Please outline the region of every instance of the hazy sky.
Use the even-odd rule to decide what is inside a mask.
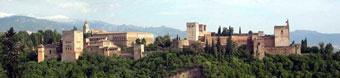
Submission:
[[[216,31],[218,26],[233,26],[237,29],[241,25],[243,33],[250,30],[257,31],[262,30],[266,33],[273,33],[273,25],[285,25],[285,21],[287,18],[290,20],[291,30],[314,30],[325,33],[340,33],[340,0],[0,0],[0,17],[3,17],[13,15],[23,15],[46,19],[61,19],[66,20],[71,18],[74,19],[83,19],[104,21],[113,24],[130,24],[149,27],[150,26],[159,26],[163,25],[174,28],[185,30],[185,22],[199,22],[208,26],[208,30],[212,31]]]

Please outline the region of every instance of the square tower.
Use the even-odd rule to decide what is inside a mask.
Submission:
[[[134,60],[137,60],[145,56],[143,54],[144,52],[144,45],[142,44],[138,44],[134,45]]]
[[[44,55],[45,47],[43,45],[39,45],[37,50],[37,54],[38,58],[37,56],[38,60],[37,62],[43,62],[44,61],[45,53]]]
[[[286,26],[275,26],[274,29],[275,42],[274,45],[277,46],[289,46],[290,44],[290,35],[289,26],[288,25]]]
[[[188,22],[186,23],[187,31],[187,40],[192,41],[197,41],[198,40],[199,32],[199,23],[197,22]]]
[[[202,24],[199,24],[199,36],[204,36],[204,35],[206,31],[206,25]]]
[[[83,50],[83,32],[81,31],[72,30],[68,31],[63,31],[62,40],[62,47],[63,51],[62,56],[62,61],[73,61],[77,60],[80,55],[82,54]]]

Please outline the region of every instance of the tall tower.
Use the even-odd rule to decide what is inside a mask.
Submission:
[[[89,33],[89,26],[87,21],[85,21],[84,24],[83,29],[83,33]]]
[[[36,62],[43,62],[44,61],[45,53],[44,55],[45,49],[46,48],[42,45],[39,45],[37,50],[38,52],[37,51],[38,55],[38,61]]]
[[[290,36],[289,23],[288,18],[286,22],[288,24],[285,26],[275,26],[274,29],[275,43],[274,42],[275,46],[289,46],[290,44]]]
[[[188,22],[186,23],[187,31],[187,40],[192,41],[197,41],[198,40],[199,32],[199,23],[197,22]]]
[[[62,59],[60,60],[65,61],[73,61],[77,60],[80,55],[82,54],[83,50],[83,32],[74,30],[69,30],[71,31],[63,31],[62,40],[62,50],[63,48]]]

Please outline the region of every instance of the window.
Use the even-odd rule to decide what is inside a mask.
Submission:
[[[49,50],[49,54],[51,54],[51,52],[53,51]]]
[[[281,30],[281,33],[283,33],[283,30]]]

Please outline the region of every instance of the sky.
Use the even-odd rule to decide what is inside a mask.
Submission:
[[[225,27],[230,26],[234,26],[237,33],[240,26],[245,34],[250,30],[254,32],[259,31],[263,31],[267,34],[272,34],[275,25],[285,25],[285,21],[289,19],[291,31],[298,30],[312,30],[324,33],[339,33],[340,25],[340,0],[0,0],[0,18],[15,15],[22,15],[34,17],[42,19],[48,19],[67,20],[74,19],[93,20],[102,21],[113,24],[129,24],[146,27],[152,27],[165,26],[182,30],[186,30],[186,22],[198,22],[201,24],[206,24],[208,31],[212,31],[215,32],[219,26]]]

